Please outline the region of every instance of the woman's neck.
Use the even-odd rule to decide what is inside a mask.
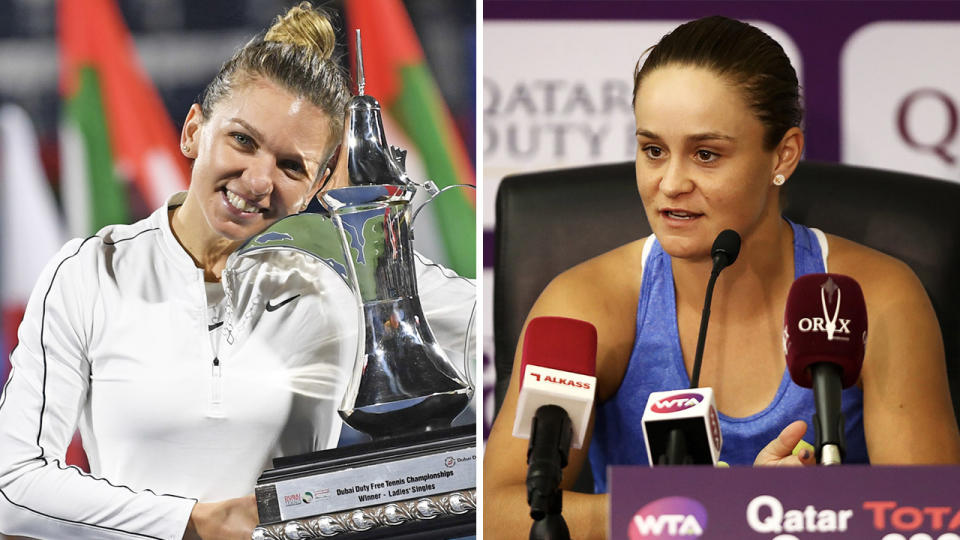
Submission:
[[[176,207],[169,215],[171,230],[178,241],[184,248],[193,260],[195,265],[204,270],[204,280],[208,282],[215,282],[219,280],[229,255],[238,247],[238,243],[211,233],[199,208],[192,198],[188,196],[182,206]]]
[[[780,304],[794,278],[793,232],[790,224],[778,217],[777,223],[754,231],[743,239],[739,255],[734,264],[723,270],[715,285],[712,304],[712,319],[749,319],[766,311],[764,307],[783,309]],[[677,305],[702,310],[707,283],[712,269],[712,260],[693,260],[672,259]]]

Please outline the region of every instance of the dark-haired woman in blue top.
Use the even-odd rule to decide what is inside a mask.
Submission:
[[[709,249],[720,230],[735,229],[743,238],[738,262],[723,272],[716,285],[700,383],[715,390],[724,438],[722,459],[733,464],[813,465],[810,452],[792,455],[813,409],[809,391],[797,388],[787,375],[782,345],[783,312],[791,283],[802,274],[827,271],[850,275],[860,283],[866,300],[871,332],[859,383],[844,394],[849,460],[876,463],[960,463],[960,440],[947,386],[942,339],[932,306],[919,280],[904,263],[869,248],[783,220],[779,203],[781,187],[794,171],[803,151],[802,110],[796,73],[779,44],[755,27],[718,16],[685,23],[660,40],[634,75],[634,103],[637,143],[636,174],[638,190],[653,234],[582,263],[556,277],[542,293],[527,318],[554,314],[589,321],[598,328],[597,402],[590,447],[572,451],[562,488],[570,488],[588,454],[595,467],[646,462],[640,419],[649,391],[686,388],[692,369],[704,292],[712,264]],[[510,436],[518,396],[519,357],[510,387],[485,451],[485,532],[495,538],[516,537],[518,531],[529,531],[524,482],[526,441]],[[573,538],[605,538],[608,496],[564,493],[564,513]],[[604,472],[598,471],[598,489],[605,489]]]

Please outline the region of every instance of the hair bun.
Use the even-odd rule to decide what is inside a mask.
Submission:
[[[264,41],[291,44],[309,49],[320,58],[325,59],[331,58],[334,51],[336,36],[332,25],[325,13],[316,9],[308,2],[303,2],[291,8],[284,15],[279,15],[274,23],[265,34]]]

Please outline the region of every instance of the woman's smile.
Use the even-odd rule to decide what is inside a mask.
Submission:
[[[209,118],[204,118],[198,106],[191,110],[184,127],[186,147],[196,148],[190,190],[184,206],[178,214],[177,232],[187,245],[193,246],[229,244],[235,246],[284,217],[301,211],[318,187],[318,175],[330,145],[329,118],[320,108],[270,81],[254,79],[235,89],[231,95],[217,104]]]
[[[220,190],[224,201],[227,207],[236,215],[243,217],[254,217],[260,214],[266,213],[267,209],[260,207],[234,192],[225,187]]]

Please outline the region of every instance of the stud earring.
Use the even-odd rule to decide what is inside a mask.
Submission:
[[[183,151],[183,152],[188,153],[190,152],[190,147],[185,144],[184,143],[181,147]]]
[[[785,182],[786,180],[785,176],[781,174],[776,174],[773,180],[773,184],[778,186],[782,186]]]

